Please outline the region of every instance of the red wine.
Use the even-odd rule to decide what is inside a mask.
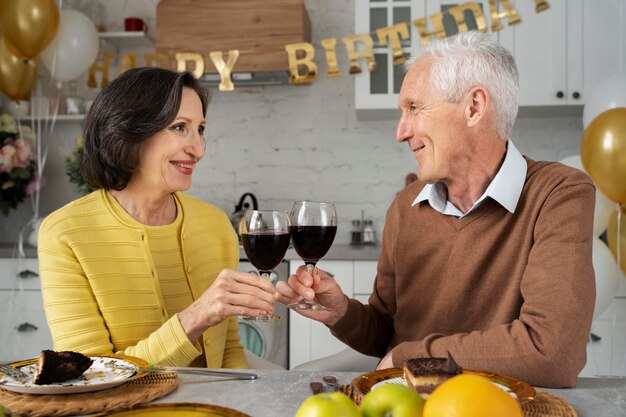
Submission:
[[[294,247],[299,256],[307,263],[315,263],[325,255],[330,248],[332,244],[337,230],[337,226],[290,226],[290,230]]]
[[[260,232],[262,233],[242,234],[242,242],[249,261],[261,272],[269,272],[279,265],[283,259],[290,241],[290,232],[277,233],[271,232]]]

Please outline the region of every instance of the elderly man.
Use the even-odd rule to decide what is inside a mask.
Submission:
[[[592,263],[592,230],[595,193],[593,184],[584,173],[557,163],[536,161],[521,155],[509,138],[517,112],[518,75],[515,63],[509,52],[484,33],[466,32],[445,40],[432,42],[407,64],[407,72],[399,96],[400,117],[395,140],[407,143],[418,163],[418,181],[406,187],[393,202],[387,213],[376,280],[368,306],[346,297],[333,279],[319,269],[311,275],[303,268],[277,287],[280,301],[289,302],[302,298],[317,299],[327,311],[299,311],[306,316],[326,324],[335,336],[362,353],[382,358],[377,368],[400,367],[408,357],[445,357],[450,352],[462,367],[485,370],[520,378],[534,385],[554,387],[573,386],[587,358],[585,349],[594,310],[595,284]]]

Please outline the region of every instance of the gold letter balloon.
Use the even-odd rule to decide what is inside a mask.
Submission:
[[[0,32],[3,32],[10,44],[29,59],[37,56],[51,43],[55,36],[59,25],[59,12],[55,0],[0,0]]]
[[[626,203],[626,108],[621,107],[611,109],[600,114],[592,120],[585,130],[581,145],[581,157],[584,168],[598,187],[609,199],[622,204]]]

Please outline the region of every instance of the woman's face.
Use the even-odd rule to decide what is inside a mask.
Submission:
[[[197,164],[204,154],[205,148],[204,130],[206,124],[200,99],[195,91],[189,88],[183,88],[180,108],[176,117],[167,128],[148,139],[142,145],[140,166],[131,179],[129,185],[140,185],[142,190],[160,190],[168,193],[188,190],[192,184],[192,175]]]

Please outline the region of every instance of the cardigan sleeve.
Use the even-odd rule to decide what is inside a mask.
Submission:
[[[98,303],[88,280],[78,259],[67,244],[50,233],[44,221],[40,230],[38,244],[38,252],[42,293],[45,311],[55,350],[68,350],[98,354],[112,353],[114,349],[110,334],[104,320]],[[174,316],[154,330],[144,339],[116,352],[138,357],[154,364],[174,366],[187,366],[202,353],[188,339],[181,326],[177,316]]]

